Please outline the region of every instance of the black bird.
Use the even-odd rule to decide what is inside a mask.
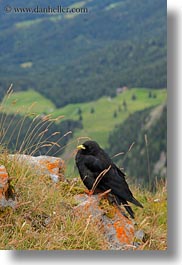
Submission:
[[[109,194],[113,196],[114,200],[117,205],[123,204],[125,208],[132,218],[134,218],[134,213],[130,206],[129,206],[127,202],[130,202],[142,208],[144,207],[134,198],[125,179],[125,175],[113,162],[106,152],[99,146],[97,142],[93,141],[87,141],[77,147],[78,151],[75,158],[81,179],[89,191],[99,191],[104,192],[110,190]]]

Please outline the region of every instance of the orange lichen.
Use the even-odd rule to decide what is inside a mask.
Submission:
[[[116,234],[119,241],[123,243],[129,243],[130,241],[125,231],[125,228],[121,225],[120,221],[117,221],[113,224],[116,231]]]
[[[92,221],[97,222],[95,223],[99,225],[101,231],[110,241],[112,237],[112,245],[118,247],[118,242],[123,247],[124,245],[128,247],[128,246],[132,246],[132,245],[134,238],[134,227],[132,221],[126,217],[122,215],[121,210],[117,207],[115,207],[111,205],[106,201],[108,200],[102,199],[100,202],[100,196],[88,196],[83,194],[79,194],[81,195],[77,196],[77,200],[81,201],[81,203],[75,207],[75,212],[78,217],[82,214],[92,216]],[[112,209],[112,216],[108,216],[108,212],[110,213],[109,207],[110,208]]]
[[[4,166],[0,166],[0,197],[1,199],[4,195],[5,197],[5,193],[7,192],[9,186],[8,181],[8,174],[5,167]]]
[[[64,179],[65,165],[63,161],[60,164],[60,159],[58,159],[53,162],[52,162],[48,159],[43,159],[39,161],[39,163],[44,169],[45,167],[47,171],[48,170],[49,173],[58,175]]]
[[[53,162],[55,163],[49,163],[51,162],[47,161],[45,162],[48,170],[52,173],[53,169],[60,167],[59,166],[59,161]]]
[[[116,213],[115,220],[116,220],[113,225],[115,229],[118,240],[123,243],[123,242],[129,244],[133,240],[134,236],[134,229],[131,220],[130,220],[122,215],[120,211],[117,209],[116,208]]]
[[[46,167],[52,174],[53,169],[57,168],[58,166],[59,168],[59,161],[53,162],[51,162],[47,160],[43,160],[39,162],[41,165],[46,166]]]

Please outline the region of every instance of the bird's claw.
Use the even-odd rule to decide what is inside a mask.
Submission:
[[[83,191],[89,196],[93,195],[94,192],[91,190],[87,190],[87,189]]]

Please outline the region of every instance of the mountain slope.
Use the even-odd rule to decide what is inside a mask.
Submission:
[[[109,139],[109,146],[108,150],[112,156],[118,153],[124,152],[124,156],[116,156],[115,159],[127,172],[133,179],[133,181],[149,186],[151,188],[156,186],[156,180],[165,179],[166,177],[167,157],[167,109],[166,104],[136,112],[129,117],[126,121],[116,127],[114,131],[110,134]]]
[[[18,13],[12,12],[8,14],[1,12],[0,17],[2,21],[0,35],[1,40],[0,47],[2,54],[0,59],[1,67],[0,98],[11,82],[16,90],[25,90],[31,88],[40,92],[53,101],[57,107],[63,106],[69,103],[82,102],[93,100],[102,96],[103,94],[113,96],[117,87],[125,85],[133,87],[139,86],[144,87],[161,88],[166,87],[166,1],[162,0],[158,1],[142,0],[133,1],[129,0],[85,1],[67,0],[69,1],[61,1],[62,6],[71,7],[84,7],[88,9],[88,13],[81,14],[77,15],[63,14]],[[11,6],[14,7],[37,7],[37,1],[15,0]],[[55,6],[60,5],[59,1],[55,0],[53,4],[47,1],[39,1],[39,7]],[[5,5],[3,2],[2,9]]]
[[[115,125],[123,122],[131,113],[164,103],[166,99],[166,89],[157,89],[159,90],[151,89],[136,88],[134,89],[129,89],[121,93],[114,98],[107,97],[103,97],[98,100],[85,103],[80,103],[70,104],[61,108],[56,108],[52,102],[46,99],[38,93],[32,90],[21,92],[15,92],[9,97],[5,101],[3,105],[3,111],[9,114],[18,113],[22,115],[27,115],[27,112],[34,113],[42,116],[43,114],[50,115],[54,118],[56,118],[63,115],[65,120],[70,119],[76,121],[80,121],[83,125],[83,129],[75,131],[75,137],[90,137],[100,143],[104,148],[108,146],[108,139],[109,133],[113,130]],[[135,95],[135,101],[133,98]]]

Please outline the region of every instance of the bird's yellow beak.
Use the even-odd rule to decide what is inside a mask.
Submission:
[[[78,145],[77,148],[79,150],[83,150],[81,149],[85,150],[86,149],[84,145],[80,144],[82,145]]]

